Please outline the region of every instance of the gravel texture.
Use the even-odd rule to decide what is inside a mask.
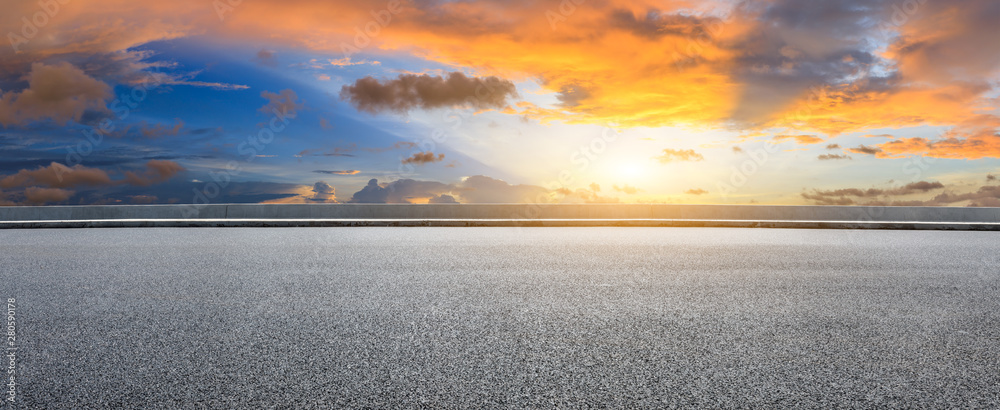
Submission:
[[[1000,232],[864,231],[701,228],[136,228],[138,229],[0,230],[0,297],[18,299],[18,401],[23,408],[271,408],[446,407],[552,408],[777,407],[829,408],[1000,407]]]

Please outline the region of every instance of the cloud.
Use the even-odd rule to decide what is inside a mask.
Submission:
[[[262,49],[257,52],[254,60],[257,64],[268,67],[277,67],[276,51],[271,50]]]
[[[29,187],[24,190],[25,199],[30,203],[35,204],[42,204],[52,202],[66,202],[74,193],[73,191],[56,188]]]
[[[851,156],[846,155],[832,154],[823,154],[816,157],[820,160],[852,160]]]
[[[709,192],[705,190],[699,188],[697,189],[690,189],[686,191],[685,190],[685,194],[698,196],[708,194]]]
[[[443,203],[434,201],[448,201],[448,197],[462,203],[546,203],[554,200],[549,190],[539,186],[529,185],[513,185],[501,180],[477,174],[453,184],[446,184],[438,182],[404,179],[382,184],[375,179],[370,180],[366,186],[354,194],[349,202],[356,203]]]
[[[493,76],[485,77],[468,77],[459,72],[452,72],[443,77],[425,75],[403,74],[394,79],[382,82],[372,77],[366,77],[358,80],[353,84],[343,86],[340,96],[343,100],[350,102],[356,109],[374,114],[386,111],[398,113],[405,113],[415,109],[424,110],[453,107],[470,107],[478,110],[489,109],[501,109],[508,105],[508,98],[514,98],[518,96],[515,85],[510,81]]]
[[[293,90],[285,89],[277,93],[266,91],[261,92],[261,97],[268,100],[269,103],[259,109],[260,112],[270,115],[278,115],[283,117],[294,118],[297,116],[297,111],[304,108],[304,104],[299,100],[297,95]]]
[[[364,65],[368,64],[377,66],[382,64],[378,61],[373,61],[369,62],[368,60],[352,61],[351,57],[345,57],[340,59],[330,59],[329,62],[331,66],[338,67],[345,67],[359,65]]]
[[[937,206],[957,203],[960,202],[968,202],[968,206],[977,207],[1000,207],[1000,186],[982,186],[977,191],[961,194],[943,193],[924,203],[924,205],[931,206]]]
[[[877,156],[883,153],[883,149],[876,147],[871,147],[864,145],[860,145],[859,147],[853,148],[849,148],[848,151],[854,153],[858,154],[875,155]]]
[[[915,194],[922,194],[931,191],[946,188],[941,182],[918,181],[903,186],[885,189],[873,188],[864,189],[850,188],[831,190],[814,190],[807,192],[801,194],[804,199],[810,200],[819,205],[851,205],[856,204],[858,199],[868,199],[884,197],[889,198],[895,196],[903,196]],[[873,202],[869,200],[868,204],[878,203],[883,204],[888,203],[884,201]]]
[[[585,203],[618,203],[620,199],[613,197],[606,197],[598,194],[599,189],[594,189],[596,184],[591,184],[588,188],[584,188],[573,190],[566,188],[561,188],[549,193],[552,194],[561,195],[562,197],[557,199],[559,203],[568,203],[572,204]]]
[[[664,149],[663,155],[653,158],[664,164],[672,162],[683,161],[704,161],[704,156],[690,149],[686,150]]]
[[[174,161],[164,160],[149,160],[146,165],[146,170],[141,174],[131,171],[124,172],[125,178],[125,183],[135,186],[149,186],[165,182],[186,169]]]
[[[380,186],[377,179],[371,179],[363,189],[353,194],[350,203],[386,203],[388,198],[388,191],[384,188]]]
[[[427,151],[429,152],[421,152],[415,153],[409,157],[402,160],[402,164],[412,164],[421,165],[431,163],[439,162],[444,160],[446,154],[441,154],[435,155],[434,153]]]
[[[785,129],[790,133],[840,134],[865,129],[929,125],[948,127],[988,112],[996,92],[995,80],[1000,60],[996,24],[1000,11],[993,0],[895,2],[886,0],[803,1],[799,0],[668,2],[647,0],[590,2],[557,22],[549,21],[552,4],[529,0],[487,0],[474,2],[436,1],[402,2],[390,25],[365,46],[380,53],[412,55],[475,75],[474,79],[495,77],[510,81],[536,80],[554,101],[550,106],[517,106],[516,114],[541,120],[597,124],[613,121],[623,127],[690,126],[712,128]],[[371,20],[371,6],[354,1],[265,0],[242,3],[237,10],[222,15],[206,11],[204,0],[179,0],[157,5],[123,0],[97,0],[84,4],[70,1],[44,29],[45,33],[20,46],[20,55],[10,47],[0,47],[0,73],[19,78],[33,62],[123,53],[150,42],[194,36],[289,46],[340,57],[357,36],[356,28]],[[365,103],[364,112],[407,111],[428,105],[419,97],[367,94],[359,89],[355,105]],[[940,158],[979,155],[973,148],[990,142],[975,136],[956,144],[912,145]],[[10,2],[0,17],[2,33],[21,31],[21,18],[38,11],[36,2]],[[399,80],[363,80],[348,86],[374,85],[379,91]],[[896,24],[898,9],[910,4],[918,8]],[[23,119],[10,119],[10,110],[0,110],[0,124],[20,123]],[[227,86],[185,79],[176,84]]]
[[[934,140],[919,137],[913,138],[903,138],[890,141],[878,145],[877,149],[883,151],[883,157],[893,157],[907,155],[917,155],[938,158],[967,159],[1000,158],[1000,135],[995,128],[975,127],[957,127],[946,132],[941,138]]]
[[[532,185],[512,185],[504,181],[481,175],[477,175],[466,178],[457,184],[456,189],[464,203],[536,203],[549,201],[549,191],[543,187]]]
[[[27,74],[28,87],[20,92],[0,93],[0,126],[24,125],[34,121],[49,119],[63,125],[70,120],[79,121],[86,110],[107,111],[106,102],[112,95],[111,87],[104,83],[89,76],[79,69],[68,63],[64,62],[52,65],[37,63],[31,64],[31,71]]]
[[[777,135],[773,137],[773,140],[781,142],[784,141],[793,140],[799,144],[806,145],[814,144],[823,142],[824,140],[814,135]]]
[[[360,203],[400,203],[423,202],[451,191],[453,186],[433,181],[421,181],[409,179],[398,180],[380,187],[376,179],[372,179],[362,190],[354,194],[349,202]]]
[[[147,204],[153,204],[159,202],[159,197],[152,195],[134,195],[129,197],[130,199],[129,203],[142,205]]]
[[[716,126],[736,120],[752,124],[795,125],[838,132],[878,123],[894,126],[946,121],[970,114],[983,92],[957,93],[959,82],[979,83],[995,74],[1000,54],[994,50],[996,7],[990,0],[966,0],[955,2],[920,2],[915,13],[903,15],[905,24],[892,24],[899,3],[879,0],[711,2],[606,1],[575,8],[571,17],[558,22],[556,30],[549,18],[550,4],[529,0],[493,1],[471,2],[427,1],[404,2],[390,29],[369,40],[373,49],[411,53],[448,66],[514,79],[539,79],[546,91],[569,98],[553,113],[568,121],[603,123],[616,117],[624,127],[693,124]],[[370,6],[355,2],[336,0],[319,3],[303,0],[263,1],[240,4],[238,11],[224,15],[225,25],[198,0],[179,0],[163,6],[140,6],[120,0],[101,0],[95,5],[106,12],[96,15],[80,5],[68,4],[45,30],[50,35],[33,39],[25,48],[34,62],[55,54],[125,51],[147,42],[199,34],[234,39],[262,40],[339,55],[345,44],[354,44],[355,28],[372,18]],[[19,30],[21,17],[35,12],[36,4],[11,5],[0,22],[5,32]],[[627,62],[634,69],[620,70],[621,62]]]
[[[48,166],[30,170],[22,170],[15,174],[0,178],[0,188],[8,189],[18,187],[24,187],[38,185],[42,185],[53,188],[66,188],[82,186],[92,186],[111,185],[112,181],[107,172],[99,169],[89,168],[79,165],[68,167],[62,164],[53,162]]]
[[[164,126],[163,124],[157,124],[153,126],[148,126],[144,121],[140,126],[140,134],[144,137],[153,139],[165,136],[176,136],[178,134],[185,124],[179,117],[171,127]]]
[[[325,182],[319,181],[314,184],[312,190],[314,194],[313,196],[307,198],[309,201],[327,203],[336,203],[336,189]]]
[[[438,196],[431,198],[428,203],[435,204],[447,204],[458,203],[454,197],[450,195],[443,194]]]
[[[616,191],[626,193],[624,194],[632,195],[637,193],[641,191],[642,190],[632,186],[626,184],[620,187],[617,185],[613,185],[613,189]]]
[[[963,193],[944,192],[928,199],[905,200],[895,199],[894,196],[899,196],[917,194],[945,188],[941,183],[921,181],[902,187],[884,190],[876,189],[869,189],[865,190],[852,188],[828,191],[816,191],[801,194],[804,198],[818,205],[854,205],[877,206],[951,206],[962,203],[972,207],[1000,207],[1000,186],[982,186],[975,191]]]
[[[743,153],[744,151],[741,147],[737,146],[733,146],[732,149],[733,152],[738,154],[739,153]]]
[[[362,171],[356,170],[315,170],[314,173],[328,174],[333,175],[355,175],[360,173]]]
[[[841,146],[838,144],[830,144],[826,146],[827,151],[828,150],[832,150],[841,149]]]
[[[392,146],[386,147],[363,148],[365,151],[373,153],[380,153],[398,149],[406,149],[418,147],[416,143],[404,141],[394,143]]]

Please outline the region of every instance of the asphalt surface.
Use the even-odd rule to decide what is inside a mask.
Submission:
[[[156,229],[0,230],[0,297],[17,299],[17,398],[20,408],[127,408],[586,407],[848,407],[1000,408],[1000,232],[870,231],[695,228],[166,228]]]

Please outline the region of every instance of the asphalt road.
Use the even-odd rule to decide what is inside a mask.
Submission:
[[[1000,407],[1000,232],[868,231],[693,228],[193,228],[167,229],[0,230],[0,297],[17,299],[17,401],[24,408],[129,408],[558,407]]]

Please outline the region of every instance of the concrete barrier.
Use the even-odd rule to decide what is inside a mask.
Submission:
[[[721,205],[583,204],[441,204],[425,205],[391,204],[214,204],[200,206],[182,205],[0,207],[0,228],[208,226],[718,226],[743,227],[921,229],[1000,230],[1000,208],[890,207]]]

